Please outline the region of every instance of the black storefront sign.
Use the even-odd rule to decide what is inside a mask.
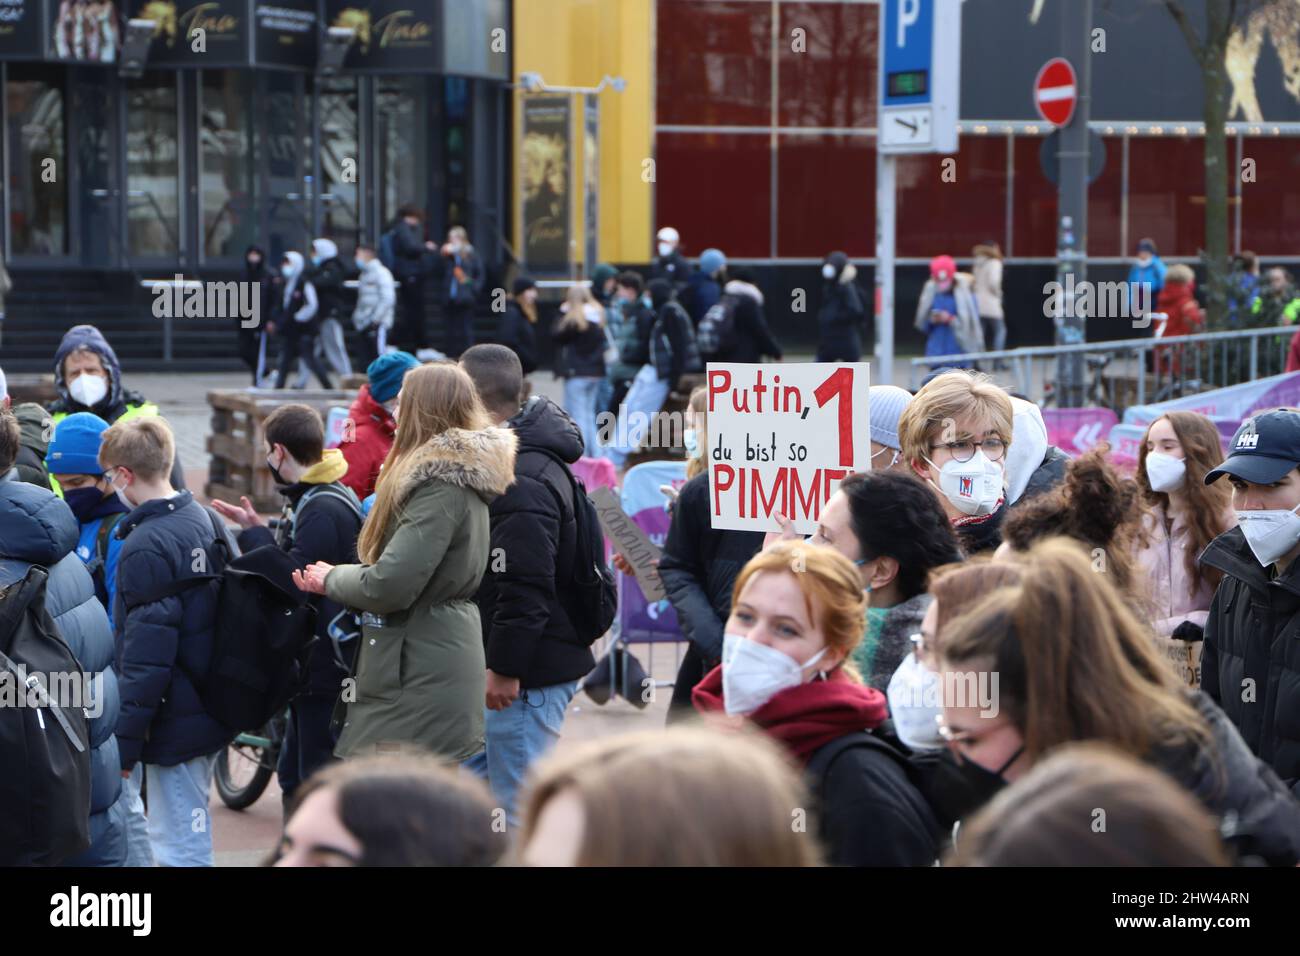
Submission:
[[[132,18],[153,20],[156,24],[148,58],[149,66],[183,66],[209,68],[247,66],[249,61],[249,0],[132,0],[130,8]]]
[[[0,0],[0,57],[7,60],[42,59],[41,23],[42,0]]]
[[[435,0],[325,0],[325,27],[351,28],[357,33],[344,61],[344,69],[371,72],[429,73],[441,71],[443,58],[440,28],[442,3]]]
[[[1198,122],[1204,115],[1202,75],[1176,22],[1162,3],[1126,1],[1093,4],[1091,118],[1095,121]],[[1032,93],[1034,80],[1045,61],[1061,52],[1061,6],[1054,0],[1042,4],[1037,22],[1029,18],[1036,4],[991,0],[965,0],[962,13],[961,116],[964,120],[1038,120]],[[1228,60],[1230,121],[1265,122],[1300,122],[1300,85],[1287,79],[1300,74],[1300,3],[1287,0],[1271,5],[1255,4],[1239,22]],[[1205,0],[1183,0],[1198,36],[1205,36]]]
[[[256,0],[254,12],[255,29],[254,58],[257,65],[311,70],[317,62],[319,30],[318,0]]]

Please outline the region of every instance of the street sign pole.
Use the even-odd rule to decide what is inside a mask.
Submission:
[[[879,82],[876,149],[877,194],[876,199],[876,367],[871,378],[878,384],[892,384],[894,357],[894,311],[896,215],[896,155],[958,152],[957,122],[959,116],[961,29],[961,0],[880,0],[878,40]]]
[[[1074,289],[1074,301],[1061,300],[1068,310],[1056,323],[1056,341],[1064,346],[1086,341],[1086,316],[1079,307],[1086,289],[1087,256],[1090,90],[1090,49],[1092,25],[1092,0],[1070,0],[1062,5],[1062,53],[1074,66],[1077,78],[1077,104],[1068,123],[1061,128],[1058,155],[1059,180],[1058,191],[1058,277],[1063,289]],[[1084,354],[1075,352],[1058,360],[1058,381],[1062,406],[1079,407],[1085,403],[1085,381]]]

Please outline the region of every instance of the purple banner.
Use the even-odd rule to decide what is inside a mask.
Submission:
[[[636,465],[625,474],[622,490],[622,504],[625,511],[658,547],[662,548],[671,522],[670,514],[664,507],[668,499],[659,489],[663,484],[678,488],[685,483],[685,461],[656,461]],[[623,640],[629,642],[675,642],[683,640],[673,608],[668,601],[648,602],[635,580],[619,573],[619,610]]]

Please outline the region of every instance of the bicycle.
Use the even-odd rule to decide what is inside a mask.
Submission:
[[[1114,405],[1114,397],[1110,380],[1105,376],[1105,371],[1115,356],[1108,353],[1100,354],[1085,354],[1085,362],[1087,370],[1092,376],[1087,385],[1084,395],[1084,404],[1109,408],[1118,412]],[[1042,409],[1057,404],[1060,394],[1056,382],[1048,381],[1044,383],[1043,399],[1039,404]]]
[[[276,769],[286,730],[288,711],[269,720],[266,725],[255,732],[240,733],[218,756],[214,776],[218,793],[223,803],[232,810],[244,810],[257,801],[266,789]]]

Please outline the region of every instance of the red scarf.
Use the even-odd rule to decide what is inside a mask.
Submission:
[[[824,680],[815,680],[781,691],[747,718],[792,751],[801,763],[806,763],[820,747],[850,732],[873,729],[887,718],[886,696],[880,691],[852,681],[838,668]],[[721,664],[707,674],[692,692],[693,705],[702,713],[724,711]]]

